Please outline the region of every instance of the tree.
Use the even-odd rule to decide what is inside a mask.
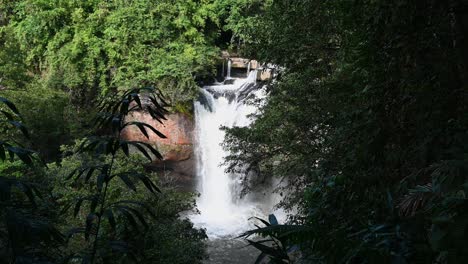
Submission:
[[[253,45],[259,59],[278,65],[281,69],[279,78],[271,85],[267,103],[261,110],[251,127],[230,129],[226,144],[234,154],[228,158],[232,170],[243,170],[245,162],[258,177],[282,177],[290,184],[281,190],[286,195],[285,206],[301,208],[293,220],[314,230],[307,242],[300,245],[305,259],[320,260],[326,263],[344,262],[361,263],[392,262],[399,263],[425,263],[433,261],[452,263],[467,261],[462,249],[466,246],[465,194],[466,148],[461,147],[468,137],[466,109],[468,97],[460,59],[467,50],[459,46],[459,39],[464,39],[467,30],[458,30],[465,21],[453,15],[462,13],[462,6],[439,2],[428,3],[423,1],[339,1],[329,2],[309,0],[299,1],[274,1],[262,17],[263,27],[257,31],[258,42]],[[257,178],[247,177],[245,182],[258,183]]]
[[[158,85],[172,103],[189,101],[197,94],[195,78],[212,72],[218,50],[213,44],[217,31],[218,20],[213,12],[213,3],[194,1],[161,1],[155,2],[143,0],[133,1],[116,1],[106,2],[90,0],[84,1],[62,1],[58,2],[31,0],[24,0],[15,5],[18,11],[10,24],[21,44],[22,49],[28,53],[27,61],[36,74],[44,74],[47,85],[68,91],[77,105],[84,105],[94,99],[96,95],[106,93],[110,91],[143,85]]]
[[[46,188],[41,188],[37,180],[32,177],[42,163],[37,157],[34,152],[23,146],[17,144],[10,138],[1,138],[0,143],[0,159],[1,163],[0,190],[0,214],[2,218],[0,225],[0,255],[3,260],[11,262],[32,262],[39,263],[45,261],[52,261],[57,258],[57,253],[53,248],[61,245],[64,240],[63,236],[54,226],[50,216],[55,213],[50,209],[54,208],[43,198],[42,191]],[[29,138],[29,134],[21,119],[19,112],[14,104],[6,98],[0,97],[0,111],[3,117],[2,121],[19,130],[24,137]],[[19,160],[27,166],[22,166],[14,163],[15,159]],[[42,208],[48,208],[50,212],[44,212]],[[9,167],[14,169],[9,172]]]

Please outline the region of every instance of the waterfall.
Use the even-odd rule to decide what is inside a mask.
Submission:
[[[231,74],[232,62],[229,58],[228,60],[228,63],[227,74],[226,78],[231,78]]]
[[[265,201],[256,201],[248,197],[239,200],[240,182],[236,176],[225,172],[226,167],[221,165],[224,161],[224,157],[229,154],[220,144],[224,141],[225,132],[219,127],[247,126],[251,121],[247,115],[257,112],[257,107],[245,103],[246,98],[252,96],[259,98],[264,97],[264,89],[256,83],[256,70],[250,72],[248,78],[244,79],[235,78],[233,84],[221,84],[203,87],[201,98],[194,103],[196,128],[196,149],[198,189],[201,195],[197,201],[200,214],[192,215],[191,219],[197,227],[206,228],[208,236],[212,238],[229,237],[235,236],[253,227],[248,219],[253,216],[263,217],[271,212],[272,208],[265,208]]]

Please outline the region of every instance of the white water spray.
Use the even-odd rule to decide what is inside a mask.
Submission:
[[[212,238],[229,237],[235,236],[253,227],[248,219],[253,216],[264,217],[272,211],[271,204],[266,206],[265,201],[253,201],[247,197],[239,200],[238,191],[240,187],[240,183],[236,177],[225,172],[225,166],[220,166],[224,161],[224,157],[228,155],[221,145],[226,133],[219,127],[248,126],[251,121],[247,116],[257,111],[257,107],[244,103],[245,96],[253,95],[259,98],[265,97],[264,90],[255,86],[257,71],[251,71],[246,79],[235,79],[233,84],[226,85],[222,84],[207,86],[202,89],[203,99],[195,102],[196,136],[197,176],[199,183],[198,189],[201,195],[197,202],[200,214],[192,215],[191,219],[197,227],[206,228],[208,236]]]

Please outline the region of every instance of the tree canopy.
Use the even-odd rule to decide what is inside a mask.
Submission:
[[[467,244],[466,191],[467,153],[467,112],[468,100],[466,76],[467,7],[456,1],[350,1],[278,0],[266,9],[261,27],[256,28],[257,41],[250,46],[259,59],[276,64],[280,70],[277,79],[271,84],[267,103],[256,116],[256,120],[251,127],[230,129],[226,144],[233,154],[228,159],[232,170],[243,171],[247,168],[257,172],[245,180],[254,188],[262,178],[279,177],[289,184],[278,191],[287,196],[282,205],[301,211],[291,219],[314,231],[291,234],[289,244],[299,240],[304,258],[321,263],[461,263],[468,259],[464,249]]]

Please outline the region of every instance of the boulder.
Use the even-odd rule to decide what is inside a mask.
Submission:
[[[150,125],[166,136],[168,138],[161,138],[157,135],[148,129],[149,138],[146,138],[136,126],[129,126],[122,131],[122,138],[127,140],[142,141],[148,143],[157,148],[162,155],[165,161],[182,161],[190,159],[193,155],[193,139],[192,135],[194,130],[194,121],[190,115],[177,113],[166,115],[167,120],[163,121],[163,125],[153,118],[147,113],[143,112],[135,112],[126,118],[126,121],[139,121]]]

